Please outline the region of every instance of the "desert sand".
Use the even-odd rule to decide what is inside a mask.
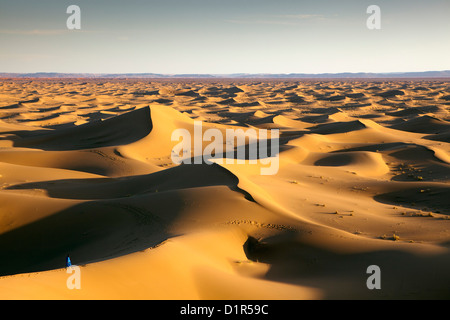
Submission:
[[[275,80],[265,79],[229,80],[169,79],[165,80],[3,79],[0,86],[0,299],[287,299],[450,299],[450,82],[443,80]],[[171,141],[171,134],[177,127],[193,131],[193,121],[202,121],[206,128],[280,129],[279,171],[276,175],[261,175],[255,164],[173,164],[170,152],[177,142]],[[68,289],[65,262],[67,253],[80,269],[81,289]],[[381,271],[381,289],[369,290],[367,267],[377,264]]]

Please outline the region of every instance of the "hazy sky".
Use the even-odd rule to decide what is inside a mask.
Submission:
[[[165,73],[283,73],[400,72],[450,69],[450,0],[332,0],[238,0],[125,0],[53,0],[0,0],[0,72]],[[381,8],[381,30],[370,30],[366,27],[367,7],[374,4]],[[81,30],[68,30],[65,23],[70,15],[65,12],[69,5],[78,5],[81,9]]]

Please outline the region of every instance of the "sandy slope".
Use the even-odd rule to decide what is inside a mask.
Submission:
[[[323,299],[450,298],[450,188],[450,120],[448,99],[450,83],[442,81],[362,81],[176,80],[147,81],[101,80],[2,80],[0,87],[0,299]],[[172,131],[181,127],[194,134],[194,120],[203,121],[203,130],[216,127],[223,132],[231,128],[280,129],[279,172],[275,175],[260,175],[261,163],[174,165],[170,153],[177,142],[171,140]],[[81,271],[81,289],[68,289],[66,282],[69,276],[64,267],[67,253]],[[382,290],[369,290],[366,285],[369,265],[379,265],[382,273]]]

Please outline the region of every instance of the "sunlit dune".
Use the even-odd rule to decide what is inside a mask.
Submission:
[[[337,80],[333,81],[257,80],[78,80],[1,80],[0,90],[0,299],[321,299],[450,298],[450,83],[442,80]],[[177,164],[173,162],[173,132],[180,128],[194,135],[199,121],[203,130],[216,129],[225,135],[228,129],[280,130],[277,174],[261,175],[263,164],[248,158],[231,163],[217,159],[212,163]],[[65,266],[67,254],[79,269],[81,288],[68,288],[67,281],[70,276]],[[367,267],[378,265],[381,271],[381,290],[367,288]],[[208,146],[208,141],[202,141],[202,151]]]

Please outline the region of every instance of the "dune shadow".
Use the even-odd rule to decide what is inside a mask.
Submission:
[[[5,188],[5,190],[31,190],[36,189],[45,190],[48,195],[52,198],[86,200],[115,199],[147,194],[156,192],[160,193],[177,190],[210,186],[226,186],[234,190],[238,183],[238,178],[224,168],[216,164],[207,164],[204,162],[196,165],[194,157],[192,164],[184,164],[149,174],[122,177],[108,178],[64,179],[34,182],[18,184]]]
[[[395,249],[389,250],[370,250],[358,253],[340,253],[324,249],[309,243],[302,243],[295,234],[282,233],[262,241],[250,237],[244,245],[244,250],[249,260],[270,265],[264,279],[309,287],[320,290],[324,300],[333,300],[348,299],[352,300],[367,299],[450,299],[450,276],[447,271],[450,266],[450,253],[445,253],[425,256]],[[372,265],[380,266],[381,274],[380,280],[381,290],[368,290],[367,281],[371,274],[367,274],[367,268]]]
[[[321,124],[317,125],[314,127],[309,128],[311,132],[318,134],[322,134],[324,135],[331,134],[344,133],[361,130],[361,129],[365,129],[366,127],[363,123],[358,120],[354,120],[356,121],[342,122],[338,122]]]
[[[352,156],[344,153],[345,154],[331,154],[331,155],[318,160],[313,164],[316,166],[346,166],[351,164],[354,162]]]
[[[114,200],[110,201],[92,201],[79,204],[57,213],[0,235],[0,276],[42,271],[65,267],[65,257],[69,253],[73,263],[79,265],[108,259],[138,251],[154,246],[170,237],[166,227],[170,220],[160,212],[155,214],[147,208],[132,203],[132,201]],[[172,200],[172,207],[177,207],[173,204],[176,200]]]
[[[374,196],[374,200],[385,204],[396,205],[413,209],[417,209],[431,211],[442,214],[450,215],[450,187],[441,185],[440,186],[430,185],[422,185],[413,187],[405,188],[401,190],[383,193]]]
[[[143,108],[128,112],[121,115],[103,120],[92,121],[79,126],[63,127],[56,130],[40,130],[24,133],[23,131],[16,133],[22,136],[22,138],[13,140],[13,147],[37,148],[47,151],[61,151],[87,149],[128,144],[143,138],[151,132],[153,125],[149,107]]]

